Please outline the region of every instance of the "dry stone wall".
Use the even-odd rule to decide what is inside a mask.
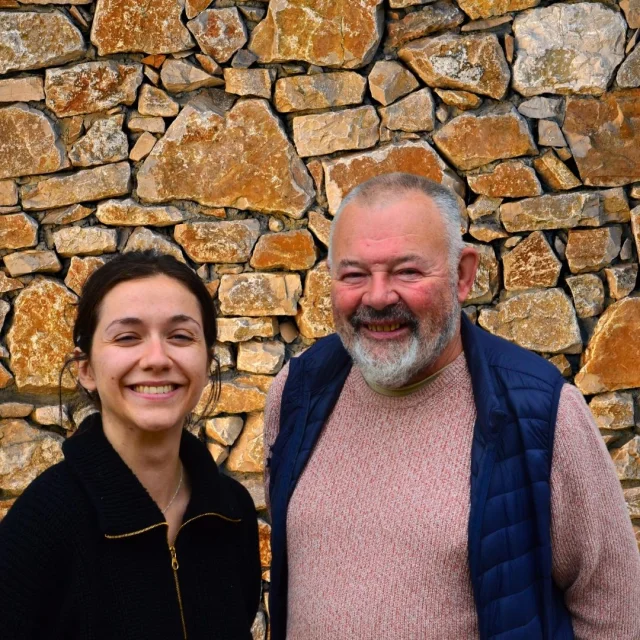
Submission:
[[[467,205],[460,232],[481,254],[481,265],[465,311],[479,326],[544,355],[586,395],[613,458],[640,541],[640,290],[637,283],[640,219],[640,1],[552,2],[533,0],[169,0],[0,0],[0,325],[0,507],[4,512],[35,475],[61,458],[61,443],[72,423],[55,410],[58,373],[71,344],[72,307],[88,275],[115,253],[152,247],[171,253],[198,271],[220,312],[218,355],[223,374],[221,399],[200,430],[217,462],[247,485],[264,517],[262,415],[268,386],[287,358],[332,330],[326,252],[331,218],[348,190],[364,180],[386,171],[409,171],[455,188]],[[268,523],[260,521],[265,580],[269,577]],[[63,390],[73,390],[73,379],[63,377]],[[256,626],[256,638],[264,634],[264,619]]]

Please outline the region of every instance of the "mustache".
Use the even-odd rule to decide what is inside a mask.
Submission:
[[[408,325],[413,330],[417,329],[419,324],[418,319],[404,303],[397,303],[379,310],[366,306],[361,306],[353,313],[349,319],[350,324],[357,330],[363,325],[370,324],[396,323]]]

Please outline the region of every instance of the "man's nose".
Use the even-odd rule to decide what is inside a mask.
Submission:
[[[145,343],[145,350],[140,362],[141,368],[166,368],[170,366],[171,360],[167,353],[165,342],[159,337],[150,337]]]
[[[373,273],[369,279],[369,285],[361,301],[366,305],[377,310],[381,310],[390,305],[397,303],[400,297],[393,287],[391,282],[387,275],[382,273]]]

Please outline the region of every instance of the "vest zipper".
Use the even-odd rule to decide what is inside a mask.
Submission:
[[[178,574],[179,565],[176,552],[175,546],[171,545],[170,544],[169,549],[171,556],[171,565],[173,573],[181,618],[184,640],[187,640],[187,632],[182,600]]]

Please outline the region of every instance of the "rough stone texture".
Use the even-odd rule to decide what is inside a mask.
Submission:
[[[485,19],[495,16],[500,16],[509,12],[520,11],[534,7],[539,4],[539,0],[459,0],[459,4],[461,8],[472,20]]]
[[[538,96],[521,102],[518,108],[519,112],[530,118],[537,119],[555,118],[561,116],[563,100],[560,98],[553,98],[545,96]]]
[[[86,135],[78,140],[71,148],[69,154],[69,159],[74,166],[87,167],[126,160],[129,152],[127,135],[122,131],[123,118],[120,116],[111,118],[99,119],[91,126]]]
[[[129,238],[125,247],[124,252],[133,251],[143,251],[149,249],[154,249],[162,253],[166,253],[173,256],[180,261],[185,262],[181,249],[164,236],[154,232],[144,227],[137,227]]]
[[[116,251],[117,243],[117,230],[105,229],[97,227],[82,227],[72,226],[53,231],[53,237],[57,253],[62,256],[67,257],[75,255],[100,255],[104,253],[112,253]]]
[[[206,436],[218,442],[223,445],[230,446],[236,441],[242,430],[244,423],[243,419],[238,416],[226,416],[208,419],[205,423],[205,430]]]
[[[63,269],[55,251],[28,250],[9,254],[4,257],[4,264],[12,277],[17,277],[37,272],[54,273]]]
[[[433,139],[439,150],[459,169],[466,170],[477,168],[499,159],[506,159],[526,155],[533,155],[537,153],[536,146],[526,121],[514,108],[501,112],[489,112],[479,115],[464,114],[453,119],[435,133]],[[499,131],[500,135],[493,135]]]
[[[196,39],[202,51],[214,58],[216,62],[221,63],[228,61],[236,51],[242,48],[247,41],[247,33],[246,28],[237,8],[231,6],[230,8],[214,9],[204,11],[188,23],[188,27]]]
[[[615,301],[623,298],[630,294],[635,288],[637,280],[638,268],[638,264],[620,264],[604,269],[604,272],[607,279],[609,290],[609,294]]]
[[[582,180],[585,185],[598,186],[620,186],[640,180],[640,113],[638,109],[640,98],[640,89],[628,89],[607,93],[599,98],[568,98],[567,103],[563,131],[570,146]]]
[[[252,96],[270,99],[272,91],[272,75],[268,69],[240,69],[228,68],[224,70],[225,90],[228,93],[235,94],[241,96]]]
[[[441,0],[422,9],[409,13],[401,19],[388,22],[387,28],[386,47],[397,48],[410,41],[415,40],[436,32],[454,28],[463,22],[464,16],[460,10],[452,3],[447,0]]]
[[[121,104],[130,105],[135,101],[138,88],[142,81],[142,65],[135,63],[124,63],[113,61],[96,61],[83,63],[67,68],[47,69],[45,76],[45,85],[46,105],[59,117],[64,117],[106,110]]]
[[[243,342],[257,337],[264,338],[271,338],[277,335],[278,331],[278,324],[276,318],[258,318],[244,317],[228,318],[221,317],[217,319],[217,339],[222,342]]]
[[[401,97],[406,95],[414,90],[419,86],[418,82],[412,73],[399,63],[395,61],[377,61],[368,75],[368,80],[370,93],[375,100],[384,106],[388,105]]]
[[[250,262],[251,267],[257,270],[265,270],[276,269],[296,271],[309,269],[316,263],[316,250],[312,235],[306,229],[265,235],[261,236],[254,249]]]
[[[46,213],[42,219],[40,224],[50,224],[61,225],[70,224],[86,218],[93,213],[94,209],[91,207],[86,207],[80,204],[76,204],[70,206],[52,210]]]
[[[92,273],[105,264],[104,258],[95,257],[79,258],[74,255],[71,259],[68,271],[64,281],[66,286],[79,296],[86,281]]]
[[[585,395],[640,387],[640,342],[636,338],[640,329],[640,298],[625,298],[609,306],[600,317],[583,356],[583,366],[575,378],[575,384]]]
[[[304,75],[282,78],[275,82],[274,100],[275,106],[278,111],[285,113],[311,109],[320,109],[358,104],[362,104],[367,84],[365,78],[356,72],[342,71],[344,72],[330,72],[308,76]]]
[[[178,93],[195,90],[204,87],[213,87],[225,84],[223,80],[209,74],[186,61],[181,60],[168,59],[162,66],[161,75],[162,83],[169,92]]]
[[[624,13],[626,19],[630,28],[635,29],[640,28],[640,0],[620,0],[619,4]]]
[[[570,300],[562,289],[555,288],[547,290],[524,292],[498,304],[495,308],[481,310],[478,321],[480,326],[497,335],[528,349],[546,353],[580,353],[582,349],[582,342],[575,312]]]
[[[335,213],[343,197],[355,186],[371,178],[384,173],[396,171],[403,171],[423,176],[462,191],[461,181],[425,140],[394,143],[369,152],[352,154],[331,160],[323,160],[327,197],[330,213]]]
[[[231,450],[225,466],[229,471],[240,472],[264,472],[264,444],[263,440],[264,418],[262,413],[250,413],[247,416],[244,428],[234,446]]]
[[[153,149],[157,141],[153,134],[146,132],[144,132],[138,139],[129,154],[129,159],[135,162],[137,162],[145,158]]]
[[[34,409],[34,405],[26,403],[12,402],[9,402],[0,404],[0,418],[4,419],[11,418],[24,418],[30,415]]]
[[[504,285],[507,290],[521,290],[533,288],[541,288],[556,287],[562,266],[542,232],[537,231],[531,234],[521,242],[511,251],[503,257],[504,279]]]
[[[266,398],[266,390],[261,389],[254,385],[248,384],[244,384],[240,381],[236,380],[232,382],[223,382],[221,386],[221,391],[219,400],[214,409],[214,414],[223,413],[237,414],[240,413],[248,413],[264,409]]]
[[[599,95],[605,92],[615,69],[623,61],[626,26],[624,19],[618,14],[599,3],[583,3],[569,4],[557,3],[549,7],[534,9],[517,16],[513,24],[517,54],[513,69],[513,88],[524,96],[531,96],[546,93]]]
[[[295,315],[297,311],[297,303],[302,291],[300,276],[296,274],[286,274],[249,273],[237,275],[222,275],[218,294],[222,315],[229,315],[264,316],[269,315]]]
[[[5,272],[0,272],[0,293],[5,293],[18,290],[23,288],[23,283],[19,280],[8,277]]]
[[[99,55],[105,55],[123,52],[144,52],[149,54],[178,52],[189,48],[193,45],[193,41],[187,29],[181,21],[180,16],[184,7],[184,0],[154,0],[150,2],[143,0],[98,0],[92,25],[91,42],[97,46]]]
[[[500,208],[501,221],[508,232],[515,232],[551,229],[572,228],[578,226],[597,226],[600,222],[600,201],[596,193],[590,192],[575,192],[570,194],[544,195],[537,198],[530,198],[516,202],[504,203]]]
[[[603,228],[584,230],[573,230],[569,231],[566,249],[566,257],[572,273],[580,273],[598,271],[616,258],[620,251],[621,245],[622,229],[618,226],[612,226]]]
[[[72,333],[72,324],[75,313],[76,296],[60,283],[47,279],[40,279],[33,282],[19,293],[14,303],[14,316],[7,337],[7,345],[11,355],[10,366],[19,391],[33,393],[57,393],[59,384],[59,374],[66,359],[73,350]],[[74,389],[75,385],[70,375],[65,375],[62,381],[62,389]]]
[[[390,130],[407,132],[430,131],[434,129],[434,104],[431,92],[427,87],[411,94],[389,106],[379,108],[382,125]]]
[[[640,480],[640,436],[636,436],[613,453],[612,457],[619,480]]]
[[[375,53],[383,32],[382,0],[354,0],[337,3],[333,0],[272,0],[269,4],[267,17],[253,30],[249,47],[261,63],[295,61],[299,60],[322,66],[354,69],[365,65]]]
[[[323,261],[307,273],[304,290],[304,294],[299,303],[299,311],[296,319],[301,335],[307,338],[320,338],[334,332],[333,319],[330,300],[330,292],[331,278],[328,267],[327,262]]]
[[[374,107],[370,106],[354,108],[314,115],[299,116],[293,119],[293,139],[299,156],[304,157],[324,155],[343,150],[365,149],[373,146],[378,142],[380,121]]]
[[[285,351],[284,343],[277,341],[264,341],[250,340],[239,343],[238,347],[237,366],[238,370],[258,374],[263,374],[274,375],[281,369],[284,361]]]
[[[161,89],[144,83],[140,89],[138,97],[138,111],[141,115],[148,116],[172,117],[177,115],[179,111],[179,104],[169,96]]]
[[[551,120],[541,119],[538,123],[538,144],[542,146],[558,147],[558,148],[566,146],[566,141],[558,124]]]
[[[612,223],[617,222],[628,223],[631,218],[629,203],[625,192],[622,187],[599,191],[601,199],[603,212],[603,223]]]
[[[186,213],[172,206],[144,206],[129,198],[124,200],[110,200],[99,203],[96,212],[96,218],[103,224],[115,226],[152,226],[163,227],[182,222],[188,217]]]
[[[475,174],[469,174],[467,178],[469,186],[475,193],[497,198],[509,197],[514,198],[534,197],[542,194],[542,188],[534,170],[521,160],[510,160],[499,163],[492,168]]]
[[[0,216],[0,249],[16,249],[35,246],[37,244],[38,226],[37,222],[26,214],[21,213]]]
[[[445,104],[456,108],[462,111],[471,110],[479,107],[482,103],[482,99],[475,94],[465,91],[453,90],[435,89],[435,93],[440,97]]]
[[[62,460],[62,437],[33,427],[23,420],[0,420],[0,438],[2,442],[0,449],[0,490],[15,495],[21,493],[36,477],[50,466]]]
[[[613,392],[598,395],[594,397],[589,404],[590,409],[599,428],[616,430],[629,428],[634,426],[634,402],[631,393],[621,393]]]
[[[82,170],[68,176],[45,179],[39,182],[25,185],[20,189],[23,208],[37,210],[59,207],[80,202],[97,200],[117,196],[126,195],[129,191],[129,185],[131,170],[128,162],[123,162],[89,169]]]
[[[604,308],[605,293],[604,286],[600,277],[594,274],[585,274],[583,275],[569,276],[565,279],[572,295],[576,312],[579,318],[588,318],[601,314]]]
[[[65,14],[59,11],[43,13],[39,12],[19,12],[3,11],[0,15],[0,75],[10,72],[42,68],[48,66],[61,65],[81,57],[85,51],[85,43],[81,32]]]
[[[479,263],[478,268],[473,286],[465,302],[465,305],[490,303],[497,293],[499,288],[499,265],[494,250],[491,245],[471,243],[465,243],[469,246],[475,248],[479,255]]]
[[[18,102],[39,101],[44,100],[44,91],[43,78],[36,76],[30,76],[26,77],[14,78],[0,80],[0,102]]]
[[[15,181],[11,180],[2,180],[0,183],[0,206],[12,206],[18,204],[18,190]]]
[[[174,236],[177,243],[181,245],[189,257],[197,262],[230,263],[240,263],[248,261],[252,249],[260,235],[260,223],[256,220],[244,220],[240,221],[200,222],[189,222],[175,226]]]
[[[314,194],[312,181],[300,159],[296,155],[280,123],[271,111],[267,103],[260,100],[247,100],[237,104],[224,118],[212,105],[186,106],[145,161],[137,176],[138,196],[150,202],[160,202],[181,198],[195,200],[207,206],[231,206],[261,211],[266,213],[279,211],[300,218],[311,202]],[[200,163],[203,154],[209,159],[205,164]]]
[[[556,191],[569,190],[580,186],[582,183],[557,156],[553,150],[548,150],[539,157],[533,159],[533,165],[545,185],[550,189]]]
[[[63,169],[67,164],[66,155],[57,135],[53,123],[45,114],[22,103],[0,108],[0,178],[14,177],[50,173]]]
[[[505,95],[510,79],[510,72],[502,49],[495,34],[467,34],[463,35],[445,34],[437,37],[422,39],[409,44],[398,52],[399,57],[409,65],[428,86],[452,89],[461,89],[500,99]]]

